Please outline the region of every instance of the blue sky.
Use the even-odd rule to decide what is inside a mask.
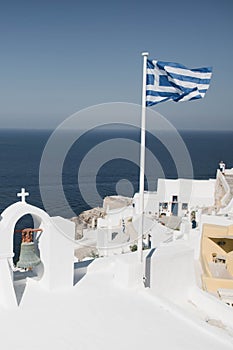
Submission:
[[[148,51],[153,59],[179,62],[191,68],[209,66],[213,66],[213,76],[210,88],[204,100],[182,103],[165,102],[152,108],[165,116],[175,127],[185,129],[222,129],[233,130],[233,88],[232,80],[233,44],[233,0],[203,0],[189,1],[185,0],[149,1],[94,1],[48,0],[10,1],[0,3],[0,120],[2,128],[53,128],[70,115],[86,107],[101,103],[112,102],[120,102],[141,103],[142,62],[141,51]]]

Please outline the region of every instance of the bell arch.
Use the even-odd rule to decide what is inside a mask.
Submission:
[[[51,224],[51,220],[48,214],[41,209],[33,206],[29,204],[21,202],[17,202],[5,209],[1,215],[2,219],[0,223],[0,228],[1,232],[0,239],[0,255],[6,255],[13,256],[13,241],[14,229],[17,223],[23,216],[27,215],[31,215],[34,221],[41,224],[39,225],[45,229]]]
[[[0,291],[0,304],[10,307],[18,305],[17,302],[13,284],[13,273],[9,262],[13,259],[13,238],[15,225],[20,218],[28,214],[32,216],[37,225],[44,231],[40,238],[40,257],[43,264],[43,274],[37,283],[48,289],[63,289],[69,287],[73,287],[74,255],[74,246],[73,242],[75,235],[75,223],[60,217],[51,217],[44,211],[23,201],[12,204],[1,213],[0,228],[0,282],[1,286]]]

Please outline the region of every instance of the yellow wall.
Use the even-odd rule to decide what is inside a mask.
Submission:
[[[233,251],[231,251],[231,252],[227,254],[227,259],[226,263],[227,265],[227,269],[232,276],[233,276]]]
[[[212,292],[216,293],[218,289],[233,289],[233,280],[225,279],[219,279],[211,277],[202,276],[203,288],[203,289],[209,291],[207,292]]]
[[[226,268],[229,274],[233,277],[233,239],[229,236],[233,236],[233,225],[229,226],[224,226],[209,224],[204,224],[203,227],[201,243],[201,254],[200,259],[202,264],[203,272],[202,280],[203,284],[203,289],[212,292],[217,292],[218,289],[221,288],[233,289],[233,279],[217,278],[213,277],[209,267],[209,263],[213,262],[213,253],[222,256],[226,258]],[[224,246],[218,245],[218,241],[225,242]]]

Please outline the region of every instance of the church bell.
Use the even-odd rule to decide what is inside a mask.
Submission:
[[[29,242],[27,243],[23,243],[21,244],[21,248],[19,260],[17,263],[17,267],[22,268],[31,268],[36,266],[40,264],[41,261],[39,257],[36,255],[35,250],[35,246],[34,242]]]

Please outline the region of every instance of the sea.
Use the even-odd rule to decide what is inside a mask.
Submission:
[[[103,198],[107,196],[119,194],[127,196],[131,196],[139,190],[139,177],[140,167],[134,157],[137,152],[139,160],[140,129],[113,128],[106,129],[98,128],[85,133],[74,142],[66,152],[62,167],[62,188],[57,188],[58,193],[62,189],[66,200],[65,204],[59,201],[59,196],[50,202],[51,210],[49,214],[58,215],[69,218],[93,207],[101,206]],[[21,199],[17,195],[23,187],[30,195],[26,198],[27,202],[42,209],[48,209],[48,205],[41,194],[40,167],[42,156],[47,143],[53,132],[52,130],[27,130],[1,129],[0,134],[0,209],[1,213],[10,205]],[[179,132],[190,158],[193,170],[192,177],[196,179],[206,179],[215,178],[219,163],[222,159],[228,168],[233,167],[233,131],[192,131]],[[147,132],[146,137],[146,149],[150,151],[162,171],[164,177],[172,179],[186,176],[178,171],[179,165],[167,148],[166,142],[161,142],[153,133]],[[157,174],[155,168],[151,166],[151,171],[145,180],[145,189],[156,190],[157,178],[161,175],[161,171]],[[97,163],[89,160],[89,166],[84,173],[82,185],[78,176],[78,174],[84,162],[92,152]],[[16,229],[21,229],[32,225],[30,216],[25,216],[16,225]],[[48,182],[49,188],[56,192],[57,180],[53,175]],[[76,138],[71,135],[72,131],[64,131],[64,135],[61,135],[61,142]],[[132,149],[132,160],[128,149],[133,141],[138,147]],[[54,151],[54,161],[60,157],[59,148]],[[124,157],[124,149],[117,155],[116,149],[120,148],[124,146],[127,156]],[[107,157],[103,156],[112,146],[114,152]],[[168,135],[165,139],[170,141],[174,135]],[[19,245],[19,234],[15,234],[15,238]],[[173,139],[174,147],[175,149],[177,140]],[[119,148],[113,141],[118,140]],[[124,187],[118,184],[126,184],[124,194]],[[99,149],[98,155],[98,145],[103,145]],[[127,141],[125,147],[123,141]],[[182,159],[177,160],[182,163]]]
[[[0,130],[0,212],[19,199],[16,194],[24,187],[29,194],[27,201],[31,204],[44,209],[43,201],[41,197],[39,179],[40,164],[43,152],[52,132],[51,130]],[[107,130],[101,130],[97,129],[86,134],[76,142],[72,146],[66,155],[62,171],[62,187],[68,204],[77,216],[83,211],[102,204],[99,201],[87,204],[80,191],[78,177],[79,166],[86,155],[98,145],[110,140],[119,139],[133,140],[140,144],[140,130]],[[193,169],[193,179],[204,179],[215,178],[219,162],[223,160],[228,168],[233,167],[233,131],[180,131],[180,135],[189,153]],[[103,158],[100,168],[95,172],[85,173],[87,183],[95,182],[99,198],[118,194],[116,185],[122,179],[126,180],[131,184],[130,193],[125,193],[126,197],[139,190],[139,166],[130,159],[124,159],[122,155],[118,158],[114,153],[112,158],[104,163],[103,155],[96,152],[95,157]],[[166,178],[174,179],[178,177],[177,163],[164,145],[151,134],[146,136],[146,147],[154,154],[161,167]],[[53,202],[53,215],[60,215],[68,218],[69,211],[58,203]],[[157,183],[156,174],[151,173],[150,177],[154,177],[154,191]],[[69,133],[63,137],[69,139]],[[145,178],[145,189],[147,189],[147,182]],[[96,177],[92,179],[92,175],[96,173]],[[54,179],[50,179],[51,187]],[[91,192],[86,196],[91,198]],[[103,147],[99,150],[104,153]],[[111,146],[111,141],[106,147]]]

